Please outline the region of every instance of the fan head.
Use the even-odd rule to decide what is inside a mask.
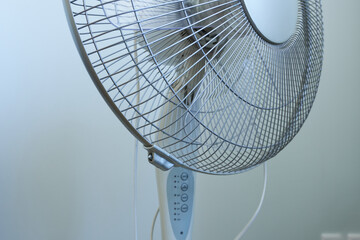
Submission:
[[[110,107],[127,128],[139,139],[150,152],[155,152],[171,164],[201,172],[215,174],[232,174],[247,170],[273,157],[290,142],[302,126],[310,111],[318,88],[322,64],[323,44],[323,30],[321,4],[320,0],[300,0],[295,3],[296,23],[292,33],[282,40],[270,41],[252,19],[252,14],[246,7],[244,1],[234,0],[177,0],[173,1],[157,0],[64,0],[73,34],[83,60],[94,82]]]

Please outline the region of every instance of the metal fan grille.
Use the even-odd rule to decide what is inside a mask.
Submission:
[[[241,2],[237,0],[176,0],[172,1],[158,0],[141,1],[137,0],[64,0],[69,9],[79,48],[86,66],[94,81],[112,109],[135,136],[147,147],[154,145],[164,150],[176,159],[180,165],[196,171],[217,174],[230,174],[240,172],[255,166],[273,157],[290,142],[299,130],[307,117],[313,103],[318,87],[322,65],[323,43],[323,30],[321,4],[320,0],[307,0],[299,1],[299,12],[296,32],[289,40],[281,44],[271,44],[260,37],[249,22]]]

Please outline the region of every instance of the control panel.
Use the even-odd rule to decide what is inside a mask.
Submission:
[[[185,240],[188,234],[192,219],[192,214],[194,195],[194,175],[192,171],[180,167],[176,167],[171,169],[167,180],[167,196],[170,218],[171,223],[174,234],[177,240]]]

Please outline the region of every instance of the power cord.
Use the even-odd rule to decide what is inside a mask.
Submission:
[[[263,165],[264,169],[264,179],[263,190],[260,202],[255,212],[249,221],[240,233],[236,236],[234,240],[239,240],[242,238],[249,228],[253,223],[258,215],[258,214],[260,211],[263,204],[264,199],[266,191],[267,183],[267,164],[266,161]]]
[[[134,210],[133,215],[134,213],[134,226],[135,240],[138,240],[138,230],[137,211],[137,197],[138,199],[137,192],[137,187],[138,163],[138,140],[135,140],[135,144],[134,163],[134,172],[133,181],[134,187],[133,185],[134,191],[133,200]]]
[[[134,187],[134,224],[135,230],[134,228],[135,234],[135,240],[138,240],[138,231],[137,210],[137,187],[138,159],[138,149],[139,141],[135,139],[135,144],[134,165],[134,181],[133,179]],[[137,91],[136,102],[137,106],[139,106],[140,100],[140,79],[139,70],[140,69],[136,68],[137,86]],[[135,57],[135,62],[137,66],[138,64],[138,60],[137,43],[137,39],[135,36],[134,40],[134,44],[135,52],[134,51]],[[139,125],[139,121],[140,121],[139,115],[136,121],[136,129]],[[134,31],[134,35],[136,36],[136,31]]]
[[[160,208],[158,208],[155,215],[153,219],[151,231],[150,239],[153,240],[154,230],[157,218],[159,214],[160,210]]]

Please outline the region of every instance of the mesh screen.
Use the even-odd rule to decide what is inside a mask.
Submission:
[[[323,46],[323,30],[321,0],[299,0],[298,19],[295,33],[286,42],[279,44],[272,44],[261,38],[248,20],[247,15],[240,0],[173,0],[131,0],[75,0],[69,1],[76,30],[82,44],[78,48],[86,50],[86,65],[95,82],[101,85],[100,91],[108,97],[107,99],[116,105],[115,111],[123,120],[131,131],[149,145],[156,145],[175,157],[182,166],[201,172],[219,174],[232,174],[251,168],[273,157],[291,141],[303,124],[309,113],[318,88],[322,64]]]

